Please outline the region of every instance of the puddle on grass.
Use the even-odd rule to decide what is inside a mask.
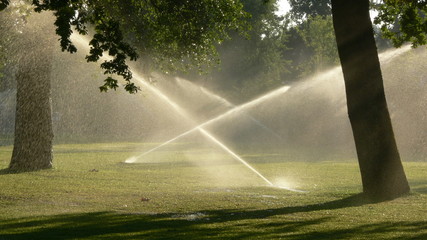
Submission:
[[[170,216],[173,218],[181,219],[189,221],[207,220],[209,220],[210,219],[206,217],[207,215],[203,213],[199,212],[195,212],[197,213],[183,214],[174,215]]]

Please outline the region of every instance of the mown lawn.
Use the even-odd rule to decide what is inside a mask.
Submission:
[[[427,239],[427,162],[406,162],[405,167],[412,189],[410,195],[391,201],[373,204],[364,202],[357,194],[360,190],[360,179],[356,161],[296,162],[288,159],[269,161],[269,157],[258,156],[252,165],[272,181],[308,192],[294,192],[268,186],[258,177],[237,162],[230,161],[224,153],[194,150],[185,153],[171,151],[161,153],[161,161],[148,161],[136,164],[124,164],[124,160],[136,153],[139,144],[123,143],[105,144],[55,145],[55,169],[9,175],[5,170],[0,172],[0,240],[31,239]],[[11,154],[11,147],[0,147],[0,169],[6,168]],[[248,161],[255,159],[249,155],[244,156]]]

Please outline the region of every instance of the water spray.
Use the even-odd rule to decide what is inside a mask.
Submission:
[[[289,86],[285,86],[264,95],[244,104],[235,107],[231,109],[226,112],[200,124],[193,128],[167,141],[135,157],[132,157],[132,162],[130,158],[125,161],[127,163],[132,163],[141,157],[156,150],[189,134],[195,131],[198,131],[209,125],[219,121],[229,116],[238,112],[255,106],[267,100],[275,97],[287,92],[290,88]],[[221,146],[225,151],[224,147],[225,145],[222,144]],[[234,152],[234,156],[238,156]],[[267,183],[271,185],[269,180]],[[219,141],[214,141],[218,144]],[[228,151],[227,152],[231,151],[227,147]]]
[[[263,96],[248,103],[232,109],[223,114],[204,123],[199,125],[192,129],[172,139],[167,141],[160,145],[140,155],[131,157],[125,160],[125,163],[133,163],[137,162],[139,158],[164,146],[194,131],[198,131],[205,136],[215,143],[234,158],[243,164],[249,169],[266,182],[270,186],[274,186],[271,182],[239,156],[235,153],[229,148],[210,133],[202,128],[207,125],[217,121],[229,115],[248,107],[253,106],[269,98],[277,95],[287,91],[290,87],[286,86],[268,94],[270,96]],[[167,96],[159,90],[147,82],[140,76],[134,71],[133,77],[136,80],[146,88],[155,94],[167,103],[180,115],[189,121],[194,122],[189,116],[183,108],[182,108]],[[82,41],[87,43],[84,39],[78,38]]]
[[[301,190],[288,187],[284,186],[276,185],[271,185],[271,187],[276,188],[282,189],[294,192],[303,193],[307,193],[310,191]]]
[[[242,158],[234,152],[210,133],[205,130],[204,127],[226,118],[226,117],[243,110],[257,105],[268,99],[272,98],[284,93],[289,90],[290,86],[285,86],[278,89],[240,106],[236,106],[228,111],[201,124],[151,149],[137,156],[131,157],[125,160],[125,163],[133,163],[137,162],[140,158],[146,155],[159,149],[160,148],[173,142],[195,131],[198,131],[215,143],[228,153],[235,159],[241,163],[253,172],[258,176],[271,187],[282,189],[295,192],[306,192],[304,191],[295,189],[283,186],[275,185],[258,171],[249,164]],[[143,81],[136,75],[136,79],[150,89],[151,89],[158,94],[164,99],[169,102],[171,100],[157,89],[154,88],[150,85]],[[179,110],[179,112],[183,113],[183,110],[176,104],[172,102],[174,109]]]
[[[235,108],[236,106],[226,99],[210,91],[203,87],[199,86],[198,86],[201,92],[205,93],[204,94],[209,96],[220,102],[227,107],[231,108]],[[273,135],[279,139],[282,139],[282,136],[273,131],[260,121],[256,119],[252,116],[248,114],[243,114],[247,117],[258,126]],[[183,81],[190,85],[195,86],[197,85],[187,80],[182,79],[177,77],[178,78],[175,78],[178,83],[182,85]]]
[[[138,161],[139,158],[164,146],[186,135],[195,131],[198,131],[220,147],[249,169],[255,173],[266,182],[268,186],[298,192],[305,192],[303,191],[294,189],[284,186],[275,185],[256,170],[224,144],[203,128],[233,114],[254,106],[262,102],[277,96],[289,90],[290,86],[285,86],[266,94],[254,100],[239,106],[231,107],[231,109],[222,114],[207,121],[189,130],[174,138],[169,140],[162,144],[138,156],[131,157],[125,161],[129,163]],[[170,105],[172,106],[175,111],[185,118],[191,120],[189,121],[194,122],[184,110],[167,96],[157,89],[152,86],[136,74],[134,73],[135,79]],[[381,62],[386,63],[397,56],[409,51],[410,47],[406,46],[402,48],[389,51],[379,54]],[[80,36],[73,35],[73,38],[77,41],[88,47],[88,41]],[[103,57],[107,59],[109,57]]]
[[[283,189],[290,191],[299,192],[307,192],[305,191],[299,190],[284,186],[275,185],[256,170],[240,157],[232,151],[222,143],[205,130],[203,128],[228,116],[235,113],[254,106],[268,99],[272,98],[285,92],[291,87],[285,86],[264,95],[254,100],[239,106],[234,106],[230,103],[224,99],[214,94],[209,95],[219,98],[224,103],[233,108],[228,111],[197,126],[187,131],[176,137],[171,139],[156,147],[142,154],[135,157],[130,158],[125,161],[129,163],[135,162],[141,157],[162,147],[180,138],[197,130],[209,138],[236,159],[238,160],[265,181],[269,185],[267,186]],[[399,55],[409,50],[409,46],[396,51],[388,52],[380,54],[381,60],[385,62],[393,58],[397,55]],[[139,79],[142,84],[147,87],[151,90],[155,90],[164,99],[168,101],[178,112],[182,112],[178,106],[167,97],[159,91],[146,83],[146,82]],[[202,88],[202,92],[203,91],[209,94],[206,89]],[[258,121],[254,119],[256,123],[263,124]]]

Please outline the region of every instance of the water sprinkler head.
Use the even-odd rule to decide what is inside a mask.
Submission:
[[[276,179],[275,184],[271,183],[270,186],[270,187],[277,188],[289,191],[301,193],[305,193],[309,191],[307,191],[296,189],[292,187],[293,183],[292,185],[288,180],[282,178],[280,179]]]
[[[294,192],[305,193],[309,192],[307,191],[301,190],[288,187],[284,186],[276,185],[272,185],[269,187],[272,187],[286,190]]]
[[[134,163],[139,159],[136,157],[131,157],[127,159],[126,158],[125,163]]]

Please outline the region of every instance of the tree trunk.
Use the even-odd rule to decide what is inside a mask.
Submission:
[[[18,64],[18,71],[16,75],[17,85],[17,96],[15,126],[15,135],[13,151],[9,169],[13,171],[29,171],[52,168],[52,146],[53,136],[51,112],[51,100],[50,95],[51,85],[50,80],[52,52],[52,48],[56,43],[55,39],[50,37],[54,31],[52,21],[38,21],[49,13],[40,14],[34,13],[29,20],[27,26],[23,29],[21,48],[25,53],[21,55]]]
[[[363,193],[372,200],[383,200],[392,199],[409,192],[409,186],[402,165],[397,147],[387,106],[379,60],[374,38],[374,34],[369,14],[369,0],[332,0],[333,21],[341,64],[344,76],[347,100],[348,112],[355,142],[363,186]]]

